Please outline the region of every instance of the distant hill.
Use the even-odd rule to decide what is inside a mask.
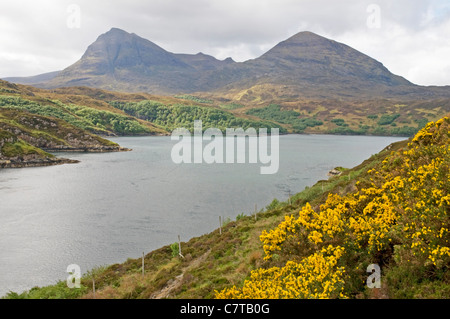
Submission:
[[[276,127],[283,133],[382,135],[411,136],[431,120],[436,120],[450,112],[450,98],[422,100],[380,99],[354,100],[342,99],[332,99],[280,98],[271,101],[271,95],[276,93],[274,88],[263,90],[269,85],[260,85],[258,89],[253,88],[244,91],[239,102],[223,96],[186,94],[171,96],[154,95],[146,93],[126,93],[86,87],[70,87],[50,89],[42,89],[27,85],[15,84],[0,80],[0,114],[3,109],[12,109],[60,119],[83,130],[106,136],[117,135],[170,135],[173,130],[179,126],[193,130],[193,119],[202,120],[204,129],[212,127],[221,129],[242,127],[247,128]],[[266,100],[255,100],[260,93]]]
[[[14,83],[17,83],[29,85],[37,84],[49,81],[56,77],[60,72],[61,71],[53,71],[55,72],[51,72],[38,75],[34,76],[24,77],[12,77],[4,78],[3,80]]]
[[[114,27],[104,34],[100,35],[96,41],[90,45],[80,60],[74,64],[59,72],[30,78],[8,78],[13,82],[36,85],[45,88],[52,88],[70,86],[86,86],[126,92],[142,92],[167,95],[198,92],[209,93],[218,96],[226,96],[236,100],[250,101],[259,99],[264,100],[276,98],[387,98],[424,99],[450,97],[450,87],[424,87],[416,85],[399,76],[393,74],[379,62],[360,52],[344,44],[331,40],[310,32],[301,32],[280,43],[258,58],[240,63],[234,61],[230,58],[222,61],[201,53],[195,55],[187,54],[175,54],[167,51],[150,41]]]

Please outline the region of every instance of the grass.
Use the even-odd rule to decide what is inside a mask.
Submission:
[[[353,100],[285,98],[283,93],[286,89],[282,86],[263,84],[241,91],[220,96],[212,95],[206,97],[199,95],[156,96],[144,93],[122,93],[84,87],[61,88],[49,91],[0,81],[1,94],[0,103],[1,107],[21,109],[47,116],[58,117],[79,127],[98,134],[112,134],[125,135],[150,134],[169,135],[174,128],[184,126],[192,125],[193,120],[201,118],[205,124],[222,129],[229,127],[280,127],[280,133],[337,134],[399,136],[412,136],[430,120],[436,120],[450,111],[450,99],[399,101],[382,99],[364,100]],[[134,108],[140,102],[157,103],[154,114],[148,110],[148,105],[143,108]],[[126,110],[120,105],[136,104]],[[176,114],[171,114],[172,107],[176,107]],[[253,95],[250,99],[243,98],[244,95]]]
[[[100,137],[91,133],[87,132],[60,119],[47,117],[13,109],[0,109],[0,129],[7,131],[15,137],[20,136],[34,146],[40,148],[50,145],[61,147],[74,147],[67,138],[69,135],[72,140],[76,139],[79,143],[89,145],[100,145],[110,147],[119,147],[116,143]]]
[[[19,140],[13,143],[5,143],[1,150],[2,155],[10,158],[14,157],[18,157],[35,154],[42,158],[48,157],[53,159],[54,155],[48,153],[23,141]]]

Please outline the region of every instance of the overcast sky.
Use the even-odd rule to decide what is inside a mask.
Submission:
[[[348,45],[378,60],[394,73],[402,76],[416,84],[427,85],[450,85],[450,0],[248,0],[65,0],[0,0],[0,77],[17,76],[28,76],[63,69],[77,61],[89,45],[101,34],[115,26],[150,40],[167,50],[176,53],[205,53],[220,59],[231,57],[236,61],[243,61],[259,56],[278,43],[300,31],[310,31]]]

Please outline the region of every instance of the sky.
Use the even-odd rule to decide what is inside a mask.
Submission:
[[[280,42],[301,31],[310,31],[350,46],[381,62],[392,72],[420,85],[450,85],[450,0],[219,0],[28,0],[0,0],[0,78],[14,76],[29,76],[63,69],[79,60],[87,48],[100,35],[115,27],[134,33],[155,43],[168,51],[176,53],[205,53],[222,60],[230,56],[236,61],[243,61],[258,57]]]

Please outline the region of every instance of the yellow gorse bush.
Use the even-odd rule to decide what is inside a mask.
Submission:
[[[429,123],[411,140],[406,150],[391,153],[377,168],[369,170],[370,181],[362,183],[356,182],[357,192],[344,196],[330,194],[325,203],[321,205],[317,212],[308,203],[302,207],[297,216],[290,215],[274,229],[268,231],[264,230],[260,236],[265,254],[264,260],[270,261],[276,253],[293,257],[282,267],[262,268],[252,271],[250,279],[246,280],[242,288],[233,287],[216,293],[216,298],[326,298],[345,297],[344,285],[346,277],[345,254],[349,256],[360,254],[372,255],[392,249],[395,260],[405,260],[430,268],[431,272],[437,269],[448,269],[450,262],[449,226],[450,194],[449,118],[446,117],[438,121]],[[298,261],[299,256],[304,256]]]
[[[329,246],[305,258],[301,262],[288,261],[284,267],[274,267],[267,269],[259,269],[252,271],[250,279],[245,281],[242,288],[233,287],[216,293],[216,298],[221,299],[235,298],[241,299],[322,299],[339,297],[344,298],[343,289],[343,276],[345,272],[344,268],[336,266],[344,251],[343,247],[334,247],[330,245]]]

